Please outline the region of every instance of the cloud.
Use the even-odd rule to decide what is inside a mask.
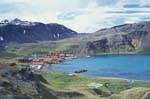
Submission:
[[[140,4],[143,5],[150,5],[150,1],[148,0],[140,0]]]
[[[111,13],[124,14],[129,14],[142,13],[150,13],[150,11],[142,11],[132,10],[128,10],[126,11],[108,11],[105,13]]]
[[[127,8],[150,8],[150,5],[145,5],[133,4],[127,4],[122,7]]]
[[[76,12],[72,12],[62,13],[57,16],[58,19],[63,20],[71,20],[76,19],[74,18],[80,15],[88,14],[88,12],[85,12],[81,11],[83,12],[77,11]]]
[[[141,21],[140,20],[140,18],[136,17],[131,17],[127,19],[123,22],[126,23],[133,23]]]
[[[1,15],[0,19],[8,19],[19,18],[24,20],[35,21],[39,21],[47,23],[58,23],[62,24],[79,32],[94,32],[102,28],[113,27],[111,26],[127,23],[131,23],[150,20],[149,15],[150,17],[150,4],[149,0],[33,0],[1,0],[0,5],[0,13]]]

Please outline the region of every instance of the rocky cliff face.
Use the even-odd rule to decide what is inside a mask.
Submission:
[[[57,99],[55,95],[54,95],[50,92],[51,90],[47,88],[43,85],[41,84],[43,83],[47,83],[41,75],[38,75],[33,73],[26,68],[24,68],[20,70],[16,71],[12,73],[9,71],[2,68],[0,70],[0,99],[50,99],[48,98],[53,99]]]
[[[78,44],[78,46],[76,45],[73,52],[76,53],[80,53],[80,55],[83,54],[90,55],[104,53],[133,53],[142,52],[142,53],[146,52],[150,52],[150,32],[150,22],[140,22],[142,23],[128,24],[123,25],[112,27],[113,28],[103,29],[96,32],[83,37],[82,36],[82,40],[79,42],[83,42],[84,40],[84,44],[82,43]]]
[[[53,23],[49,24],[45,24],[38,22],[34,22],[22,21],[18,19],[15,19],[11,21],[5,20],[0,22],[0,45],[4,44],[5,43],[27,43],[32,42],[45,41],[52,40],[50,41],[60,40],[66,38],[72,37],[78,34],[74,31],[62,25]]]

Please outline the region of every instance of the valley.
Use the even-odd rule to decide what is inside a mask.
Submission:
[[[18,57],[28,57],[34,55],[46,55],[50,53],[63,53],[65,54],[70,53],[76,55],[79,59],[79,57],[92,56],[106,54],[149,54],[150,50],[150,46],[149,42],[150,38],[150,22],[144,22],[132,24],[127,24],[106,29],[103,29],[94,33],[88,34],[72,34],[73,29],[70,34],[69,32],[69,36],[65,36],[66,31],[62,31],[63,38],[58,39],[54,39],[50,40],[40,35],[32,35],[37,38],[30,40],[30,35],[24,37],[21,30],[21,38],[17,36],[20,32],[16,32],[23,27],[20,20],[17,25],[13,23],[13,27],[8,26],[12,28],[16,27],[14,31],[9,32],[2,34],[5,32],[0,32],[0,36],[2,36],[0,43],[1,44],[0,59],[0,98],[3,99],[48,99],[134,99],[149,99],[150,95],[149,93],[150,89],[150,82],[148,81],[129,80],[125,79],[111,78],[101,78],[91,77],[79,75],[70,75],[67,73],[52,71],[45,69],[38,71],[34,73],[30,70],[31,63],[18,63],[12,66],[10,64],[15,62]],[[3,28],[7,28],[4,25],[0,26],[0,31],[3,31]],[[10,41],[5,38],[12,38]],[[42,37],[39,40],[38,37]],[[31,34],[33,32],[28,32]],[[36,29],[31,31],[38,30]],[[9,35],[6,33],[10,33]],[[44,34],[47,36],[48,34]]]

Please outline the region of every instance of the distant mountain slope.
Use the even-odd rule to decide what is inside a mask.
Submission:
[[[11,21],[5,20],[0,22],[0,42],[2,46],[2,43],[24,43],[33,42],[44,41],[51,40],[53,41],[62,39],[72,37],[78,34],[74,31],[62,25],[53,23],[49,24],[46,24],[38,22],[34,22],[22,21],[18,19],[15,19]]]
[[[149,53],[150,51],[150,21],[146,21],[148,22],[143,22],[131,24],[126,24],[118,26],[113,27],[111,28],[103,29],[93,33],[86,35],[83,36],[77,41],[81,43],[79,43],[71,46],[71,49],[72,47],[74,53],[77,53],[81,55],[81,54],[85,55],[89,54],[94,55],[92,54],[109,53],[139,53],[137,52],[145,53]],[[73,38],[77,40],[79,38]]]
[[[150,53],[150,21],[143,22],[131,24],[126,24],[105,29],[102,29],[93,33],[89,34],[78,34],[74,31],[69,29],[64,26],[57,24],[45,24],[37,22],[32,22],[22,21],[18,19],[16,19],[12,21],[4,20],[4,21],[0,23],[0,46],[5,46],[5,43],[26,43],[42,41],[46,41],[50,40],[53,41],[57,41],[54,43],[59,43],[56,48],[56,50],[59,45],[62,46],[58,49],[61,50],[66,49],[71,52],[77,54],[81,56],[88,55],[92,55],[106,53]]]
[[[115,26],[111,28],[102,29],[98,31],[94,32],[97,33],[99,34],[100,33],[106,32],[104,33],[109,32],[114,33],[118,32],[122,32],[129,33],[137,31],[150,31],[150,27],[149,29],[150,25],[150,21],[146,21],[144,22],[137,23],[131,24],[125,24],[117,26]]]

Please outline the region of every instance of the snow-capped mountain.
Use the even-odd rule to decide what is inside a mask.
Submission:
[[[4,43],[3,42],[7,43],[11,42],[16,43],[26,43],[31,42],[46,41],[51,40],[51,41],[64,39],[65,38],[73,37],[74,36],[78,33],[62,25],[54,23],[46,24],[39,22],[35,22],[23,21],[19,19],[15,19],[10,21],[8,20],[4,20],[0,22],[0,43]]]

